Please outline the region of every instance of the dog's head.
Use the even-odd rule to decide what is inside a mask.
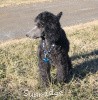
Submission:
[[[60,27],[60,25],[59,21],[61,17],[62,13],[61,11],[59,14],[55,15],[49,12],[45,12],[47,11],[40,13],[35,19],[35,26],[32,30],[32,31],[25,35],[28,37],[36,39],[37,38],[41,38],[39,37],[44,38],[47,33],[49,33],[47,34],[51,33],[52,30],[52,33],[55,29],[56,31],[56,28]]]

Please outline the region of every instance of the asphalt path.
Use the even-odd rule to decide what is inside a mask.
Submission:
[[[98,0],[58,0],[51,2],[35,3],[27,5],[13,6],[0,8],[0,41],[6,41],[12,39],[23,38],[27,32],[31,30],[34,25],[34,18],[41,12],[45,11],[49,11],[55,14],[58,14],[61,10],[63,13],[63,15],[60,21],[62,26],[63,27],[70,26],[82,23],[84,23],[95,20],[98,20]]]

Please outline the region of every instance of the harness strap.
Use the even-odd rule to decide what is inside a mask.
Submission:
[[[44,52],[44,56],[43,61],[45,62],[49,62],[50,60],[48,57],[49,53],[51,52],[55,45],[56,44],[52,44],[49,50],[46,50],[46,45],[45,40],[43,40],[43,44],[42,45]]]

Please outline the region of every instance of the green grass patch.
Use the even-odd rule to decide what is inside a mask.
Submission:
[[[98,98],[98,25],[91,25],[91,26],[84,28],[78,29],[78,28],[73,31],[67,30],[67,35],[70,41],[70,53],[69,53],[72,59],[73,68],[73,75],[70,80],[69,83],[63,84],[65,85],[55,84],[50,84],[50,87],[45,89],[41,89],[39,83],[40,85],[39,74],[37,64],[38,63],[37,52],[38,40],[33,40],[25,38],[26,39],[15,40],[0,44],[0,100],[49,100],[97,100]],[[55,69],[53,69],[52,74],[53,78],[55,75]]]
[[[14,5],[18,5],[25,4],[36,3],[41,2],[39,3],[47,1],[51,2],[53,0],[0,0],[0,7],[2,7]]]

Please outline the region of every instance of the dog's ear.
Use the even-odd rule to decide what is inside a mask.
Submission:
[[[60,19],[63,13],[61,11],[58,15],[57,13],[57,17],[60,21]]]

